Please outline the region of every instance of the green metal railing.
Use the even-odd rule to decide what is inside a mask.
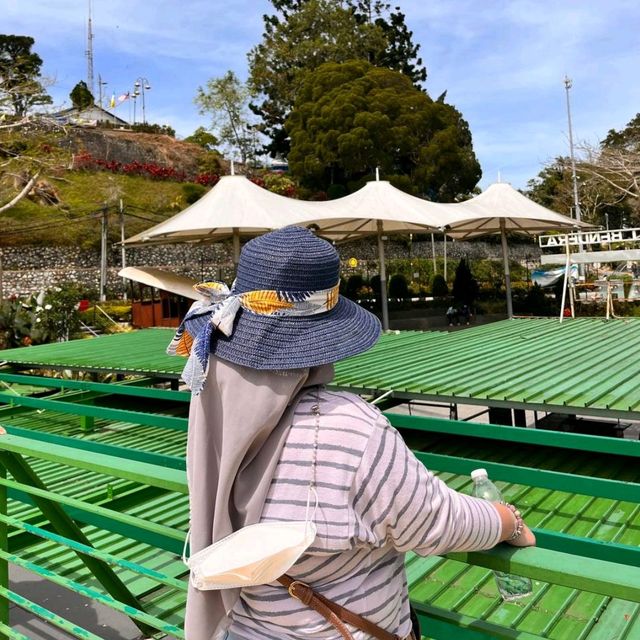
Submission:
[[[86,383],[66,387],[41,379],[42,387],[60,390],[54,398],[17,399],[25,414],[0,409],[0,422],[9,432],[0,439],[0,634],[12,638],[25,637],[11,629],[7,612],[10,601],[78,638],[100,638],[11,590],[6,573],[11,562],[61,587],[86,596],[130,617],[147,636],[183,638],[182,619],[186,593],[186,571],[179,559],[188,519],[187,491],[183,452],[163,453],[144,449],[165,438],[185,438],[172,421],[185,418],[100,406],[101,394],[179,401],[173,391],[114,384],[105,389]],[[621,634],[640,629],[640,482],[637,475],[638,442],[388,414],[392,423],[401,429],[421,460],[457,490],[469,489],[468,471],[482,465],[501,486],[506,497],[520,505],[538,535],[539,548],[518,550],[502,546],[493,551],[424,558],[408,555],[407,566],[412,599],[431,638],[471,640],[493,638],[536,639],[558,637],[553,630],[582,624],[580,634],[563,636],[598,640],[599,618],[608,619],[621,610],[620,602],[629,603]],[[486,568],[516,572],[541,582],[530,602],[522,606],[501,604]],[[554,459],[562,460],[570,452],[571,458],[583,454],[594,459],[593,469],[574,475],[570,459],[551,469]],[[62,434],[57,426],[83,414],[100,421],[89,433],[76,427]],[[117,425],[117,435],[126,434],[137,446],[116,445],[100,439],[114,437],[110,425]],[[561,603],[563,615],[552,612],[546,602]],[[505,451],[506,461],[492,450],[499,445]],[[30,414],[38,428],[28,428]],[[86,392],[96,394],[87,405]],[[622,473],[629,460],[636,464]],[[167,397],[156,396],[156,391],[166,391]]]

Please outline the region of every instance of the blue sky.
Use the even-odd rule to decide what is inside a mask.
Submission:
[[[476,153],[483,169],[482,188],[501,177],[520,189],[553,157],[568,153],[568,127],[563,79],[566,73],[573,81],[571,96],[574,139],[595,144],[611,128],[622,128],[640,109],[640,84],[637,80],[640,63],[640,3],[635,0],[397,0],[391,4],[401,6],[428,70],[427,89],[434,98],[447,89],[447,100],[459,109],[470,124]],[[268,0],[93,0],[94,38],[94,70],[106,81],[105,96],[129,91],[138,77],[147,78],[153,88],[145,94],[147,121],[173,125],[179,136],[188,136],[196,127],[208,124],[206,117],[200,116],[192,100],[199,86],[231,69],[243,80],[247,75],[247,52],[261,40],[263,14],[271,12]],[[54,80],[49,92],[60,107],[77,81],[86,78],[86,36],[87,0],[0,0],[0,32],[29,35],[36,39],[35,49],[44,60],[43,72]],[[132,116],[127,102],[114,111],[126,119]]]

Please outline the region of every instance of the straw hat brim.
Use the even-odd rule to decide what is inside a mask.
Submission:
[[[236,364],[263,370],[296,369],[332,363],[367,350],[379,339],[381,328],[378,318],[349,299],[339,296],[338,302],[334,308],[322,314],[300,317],[258,315],[242,309],[238,312],[235,326],[231,337],[217,334],[211,351],[218,357]]]

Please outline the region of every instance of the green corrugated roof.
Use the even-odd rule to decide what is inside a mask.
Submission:
[[[523,318],[503,321],[453,332],[417,332],[407,331],[385,334],[372,350],[337,364],[334,386],[362,391],[392,391],[398,397],[498,406],[515,406],[569,412],[573,409],[582,414],[605,415],[640,419],[640,318],[607,321],[597,318],[566,319],[561,323],[556,319]],[[184,359],[165,355],[173,330],[154,329],[90,339],[2,351],[0,357],[5,361],[22,365],[151,374],[167,377],[178,377],[184,365]]]
[[[421,558],[410,557],[408,561],[409,586],[414,600],[450,610],[456,615],[463,615],[552,640],[581,639],[604,640],[614,624],[622,637],[633,638],[640,627],[640,607],[635,603],[536,581],[534,596],[518,603],[502,603],[489,570],[435,557]],[[498,482],[505,499],[519,505],[530,525],[549,530],[599,540],[637,546],[640,529],[640,505],[625,501],[594,497],[512,483]],[[546,469],[555,469],[634,482],[640,472],[625,459],[604,454],[578,453],[567,456],[566,451],[489,442],[484,444],[459,437],[419,433],[420,448],[432,452]],[[28,410],[3,418],[0,410],[0,421],[24,428],[101,443],[180,456],[184,454],[185,434],[127,423],[103,423],[94,431],[83,434],[73,416]],[[40,461],[33,463],[46,485],[62,494],[100,503],[128,494],[130,483],[106,478],[98,474]],[[92,526],[84,526],[83,530],[98,548],[177,576],[185,573],[176,556]],[[186,496],[161,494],[138,502],[133,497],[124,512],[183,531],[187,528],[188,508]],[[40,541],[20,551],[22,557],[43,563],[70,577],[93,584],[88,571],[73,553],[49,542]],[[144,601],[153,603],[151,613],[165,612],[167,621],[180,623],[184,614],[184,594],[164,590],[149,595]],[[469,493],[472,481],[466,476],[440,471],[437,475],[454,489]],[[149,582],[118,568],[118,573],[136,593],[145,593]],[[11,515],[29,520],[38,511],[30,505],[11,502]]]
[[[0,352],[0,360],[19,365],[32,365],[36,367],[126,373],[160,374],[164,377],[176,377],[180,375],[185,363],[184,358],[167,355],[165,351],[175,330],[169,329],[149,329],[141,331],[115,334],[100,337],[5,350]]]
[[[606,321],[596,318],[566,319],[561,323],[556,319],[522,319],[504,321],[454,332],[402,332],[386,335],[372,350],[341,363],[336,368],[335,385],[358,390],[393,390],[396,396],[496,406],[517,406],[569,412],[570,407],[583,414],[622,416],[640,419],[640,359],[636,356],[640,349],[640,318]]]

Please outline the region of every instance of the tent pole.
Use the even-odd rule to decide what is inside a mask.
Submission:
[[[443,232],[443,248],[444,246],[443,253],[444,262],[443,269],[443,273],[445,281],[447,280],[447,237],[446,232]]]
[[[437,267],[435,251],[435,242],[434,235],[432,232],[431,235],[432,257],[433,263],[434,275],[438,274],[437,273]]]
[[[563,282],[563,288],[560,309],[560,313],[559,322],[562,323],[564,315],[564,310],[565,306],[566,296],[568,281],[570,265],[570,257],[569,240],[568,235],[565,236],[566,242],[566,257],[565,270]]]
[[[509,319],[513,318],[512,294],[511,285],[511,280],[509,266],[508,248],[507,245],[506,224],[503,217],[500,221],[500,227],[502,250],[504,267],[507,313]]]
[[[377,220],[377,231],[379,260],[380,290],[381,299],[382,319],[382,327],[384,331],[389,330],[389,323],[388,304],[386,278],[386,273],[384,247],[382,235],[383,231],[383,224],[381,220]]]

